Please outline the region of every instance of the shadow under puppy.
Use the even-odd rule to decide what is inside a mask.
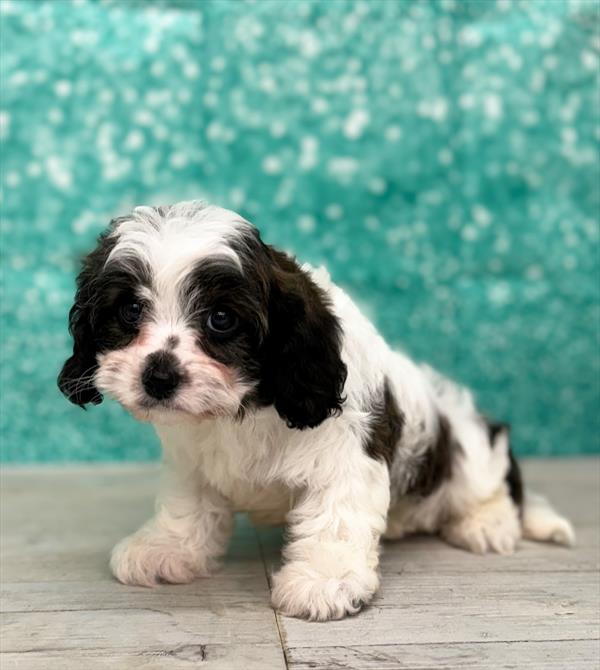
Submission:
[[[452,544],[479,553],[511,553],[521,536],[569,545],[575,540],[571,525],[540,498],[524,494],[518,467],[511,453],[507,427],[488,421],[477,411],[470,392],[390,348],[345,292],[332,283],[326,271],[299,265],[294,259],[262,242],[257,230],[236,213],[193,200],[166,207],[136,207],[131,214],[114,220],[84,262],[69,320],[75,346],[58,379],[62,392],[75,404],[99,403],[107,393],[139,419],[153,423],[164,448],[163,476],[154,518],[115,547],[110,564],[117,579],[126,584],[152,585],[161,581],[181,583],[210,573],[226,550],[234,512],[247,511],[258,521],[288,524],[289,537],[281,570],[273,576],[272,603],[285,614],[317,620],[337,619],[357,612],[378,590],[379,537],[398,538],[413,532],[437,533]]]

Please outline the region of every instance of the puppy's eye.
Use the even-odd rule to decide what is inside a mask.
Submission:
[[[133,301],[122,304],[119,308],[119,312],[120,320],[126,325],[130,326],[137,325],[141,318],[143,311],[143,307],[141,303]]]
[[[214,334],[222,336],[231,334],[236,328],[238,324],[238,319],[236,315],[225,309],[217,309],[210,313],[207,322],[207,328]]]

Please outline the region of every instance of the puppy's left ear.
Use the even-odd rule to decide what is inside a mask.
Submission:
[[[347,369],[341,358],[341,330],[338,320],[332,311],[325,294],[299,266],[294,259],[267,246],[273,269],[269,305],[269,333],[266,344],[263,367],[263,375],[273,403],[278,413],[291,428],[303,429],[315,427],[333,414],[340,411],[344,400],[342,394],[347,374]]]

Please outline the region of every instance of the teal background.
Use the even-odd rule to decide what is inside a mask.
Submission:
[[[572,454],[598,451],[600,376],[599,341],[599,18],[597,2],[439,1],[199,2],[2,1],[0,132],[2,144],[2,456],[5,461],[143,459],[159,454],[154,435],[109,401],[86,412],[69,404],[56,390],[55,377],[71,346],[65,327],[78,259],[111,218],[138,204],[160,204],[198,196],[238,210],[255,222],[269,241],[295,251],[302,260],[326,263],[336,280],[348,288],[391,341],[473,387],[487,413],[511,420],[518,454]]]

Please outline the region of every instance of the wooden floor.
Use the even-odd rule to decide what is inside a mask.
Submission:
[[[527,483],[537,491],[551,493],[552,500],[577,524],[578,546],[573,550],[524,542],[514,557],[476,556],[449,547],[434,538],[417,538],[386,545],[382,563],[382,587],[372,606],[354,618],[328,623],[309,623],[275,615],[269,603],[269,573],[279,560],[281,531],[256,529],[240,517],[225,566],[217,576],[187,585],[147,589],[120,585],[108,574],[107,557],[112,545],[150,515],[157,471],[154,466],[82,467],[63,469],[7,469],[2,476],[2,623],[0,667],[4,670],[97,670],[188,670],[192,667],[253,670],[288,668],[376,670],[442,668],[595,668],[600,667],[600,589],[599,572],[600,460],[526,462]]]

